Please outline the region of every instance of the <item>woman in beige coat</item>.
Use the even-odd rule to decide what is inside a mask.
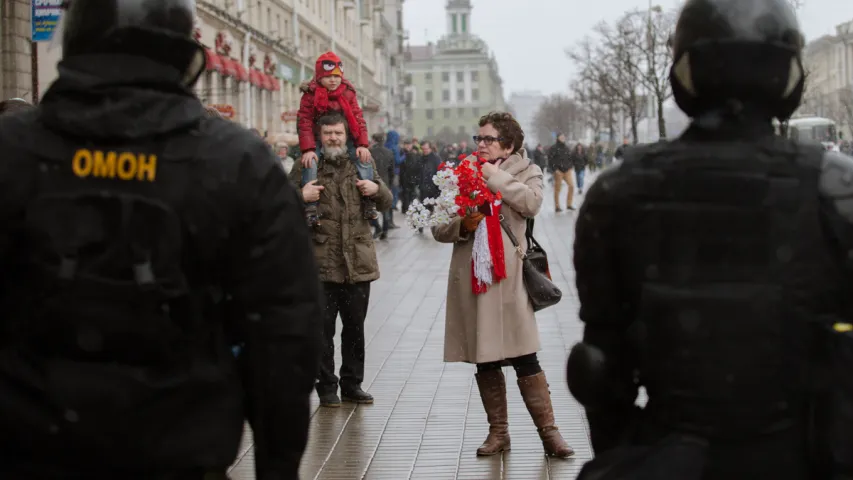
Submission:
[[[456,217],[449,224],[433,227],[431,232],[437,241],[454,244],[448,280],[444,358],[446,362],[464,362],[477,364],[476,379],[490,426],[488,437],[477,451],[477,455],[494,455],[510,449],[505,378],[501,366],[511,364],[516,371],[520,392],[537,428],[547,455],[565,458],[574,453],[561,436],[556,426],[547,381],[535,354],[540,348],[539,335],[533,309],[522,281],[522,263],[508,236],[503,232],[504,255],[507,277],[498,283],[491,285],[485,293],[476,296],[471,289],[473,234],[484,215],[475,213],[464,217]],[[536,216],[542,204],[543,175],[541,169],[529,160],[523,146],[524,135],[517,121],[509,113],[492,113],[481,118],[477,143],[479,156],[489,161],[482,169],[488,188],[503,195],[501,214],[520,243],[523,252],[527,247],[525,237],[526,219]]]

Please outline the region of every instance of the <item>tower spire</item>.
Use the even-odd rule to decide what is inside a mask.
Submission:
[[[448,35],[468,35],[471,31],[471,12],[473,8],[470,0],[448,0],[446,7],[447,17],[447,31]]]

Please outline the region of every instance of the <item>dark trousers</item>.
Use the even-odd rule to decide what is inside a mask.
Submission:
[[[390,210],[383,212],[383,218],[382,231],[387,234],[392,223],[393,219],[393,210]]]
[[[370,292],[370,283],[341,284],[324,282],[323,289],[325,304],[323,316],[324,328],[324,347],[319,378],[316,389],[319,395],[337,392],[339,383],[343,391],[360,386],[364,379],[365,341],[364,334],[364,324],[368,308]],[[337,319],[339,313],[342,321],[341,346],[342,364],[340,370],[340,379],[335,374],[335,352],[334,341]]]
[[[418,199],[417,187],[407,187],[402,190],[401,194],[402,206],[402,212],[405,213],[408,211],[409,207],[414,200]]]
[[[518,378],[529,376],[536,375],[542,371],[536,352],[521,356],[500,361],[477,364],[477,370],[479,374],[487,371],[500,369],[507,364],[511,365],[514,369]]]

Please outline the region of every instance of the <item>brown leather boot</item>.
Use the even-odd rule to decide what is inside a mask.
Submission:
[[[491,456],[510,450],[510,440],[508,428],[508,418],[505,377],[501,369],[476,374],[476,378],[484,408],[487,414],[489,425],[489,434],[484,442],[477,450],[477,456]]]
[[[526,406],[538,430],[546,455],[561,458],[567,458],[574,455],[574,451],[564,440],[556,428],[550,393],[544,372],[537,373],[539,374],[518,378],[518,385]]]

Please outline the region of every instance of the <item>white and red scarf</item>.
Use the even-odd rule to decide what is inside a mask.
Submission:
[[[491,207],[491,211],[479,224],[474,234],[472,257],[472,288],[475,295],[485,293],[491,285],[498,283],[507,277],[505,263],[502,228],[500,222],[501,200],[496,200]]]

